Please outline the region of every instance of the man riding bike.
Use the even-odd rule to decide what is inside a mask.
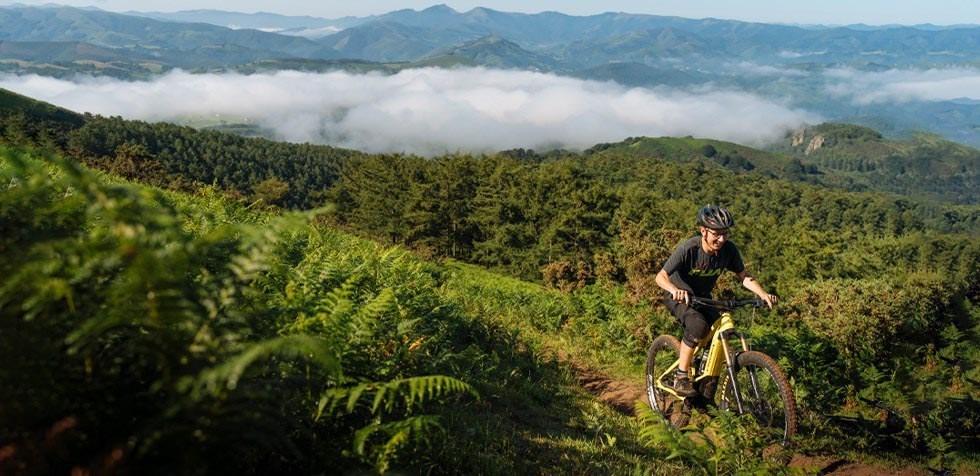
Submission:
[[[720,317],[719,311],[710,309],[696,309],[691,306],[690,295],[711,299],[712,291],[720,274],[726,269],[734,272],[744,287],[754,293],[771,308],[777,302],[777,297],[766,292],[758,282],[745,271],[745,267],[736,246],[728,240],[729,231],[735,224],[731,213],[722,206],[709,205],[702,207],[697,216],[700,234],[679,244],[656,276],[656,282],[664,291],[664,298],[666,306],[685,328],[679,352],[680,356],[674,390],[679,395],[685,397],[695,396],[697,392],[692,385],[688,372],[695,346],[708,334],[713,322]]]

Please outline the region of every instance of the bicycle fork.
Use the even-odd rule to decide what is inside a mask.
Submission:
[[[728,337],[735,333],[739,338],[744,352],[750,350],[743,333],[737,332],[733,329],[728,329],[720,333],[720,342],[726,362],[726,370],[732,386],[732,392],[735,399],[739,415],[744,414],[744,410],[742,398],[742,392],[736,379],[737,367],[737,352],[732,352],[729,347],[728,342]],[[756,401],[760,400],[761,394],[754,367],[748,367],[747,370]]]

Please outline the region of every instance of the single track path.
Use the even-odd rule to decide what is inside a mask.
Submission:
[[[570,360],[567,354],[559,353],[558,359],[568,365],[579,384],[603,403],[628,416],[635,416],[635,403],[638,399],[649,405],[645,389],[635,382],[615,379],[601,371],[590,368],[580,363]],[[904,476],[927,476],[931,473],[924,470],[913,468],[892,469],[850,461],[829,455],[821,456],[810,456],[797,453],[789,464],[793,467],[806,467],[817,468],[820,475],[843,476],[877,476],[881,475]]]

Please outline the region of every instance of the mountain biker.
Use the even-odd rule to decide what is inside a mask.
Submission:
[[[684,327],[674,391],[679,395],[689,397],[697,394],[691,383],[688,372],[695,346],[709,333],[711,326],[721,315],[717,310],[693,308],[690,304],[691,295],[710,299],[712,291],[720,274],[726,269],[734,272],[743,286],[758,296],[770,309],[776,303],[777,297],[766,292],[754,278],[745,271],[745,267],[735,244],[727,240],[729,232],[735,224],[732,214],[725,208],[713,204],[702,207],[697,216],[700,234],[679,244],[656,276],[656,282],[664,291],[665,305]]]

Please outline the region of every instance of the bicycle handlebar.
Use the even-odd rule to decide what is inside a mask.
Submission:
[[[766,307],[766,302],[761,299],[737,300],[720,301],[694,296],[690,296],[690,300],[691,304],[697,306],[708,307],[725,310],[732,311],[740,307],[744,307],[748,306],[755,307]]]

